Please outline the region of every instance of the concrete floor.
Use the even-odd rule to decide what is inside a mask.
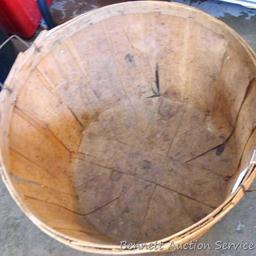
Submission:
[[[88,256],[91,254],[82,253],[71,249],[53,240],[43,233],[26,218],[11,198],[1,180],[0,181],[0,256],[7,256]],[[256,256],[256,249],[247,251],[242,249],[238,250],[216,250],[215,242],[219,241],[223,242],[242,243],[244,242],[251,243],[256,247],[256,220],[255,216],[256,208],[256,183],[252,188],[253,191],[247,194],[246,198],[206,235],[199,241],[211,246],[211,250],[186,250],[164,255],[183,256]],[[254,50],[256,50],[256,10],[252,10],[242,7],[214,1],[177,1],[186,3],[201,9],[219,18],[231,26],[247,40]],[[106,1],[94,0],[85,1],[81,0],[54,0],[52,11],[57,22],[61,23],[71,17],[93,8],[95,8],[110,3],[110,0]]]

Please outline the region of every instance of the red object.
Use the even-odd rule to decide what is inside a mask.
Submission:
[[[23,37],[31,37],[35,32],[39,24],[42,17],[41,16],[36,0],[0,0],[0,25],[5,29],[7,33],[13,34],[17,34]],[[47,0],[47,2],[50,6],[52,0]]]

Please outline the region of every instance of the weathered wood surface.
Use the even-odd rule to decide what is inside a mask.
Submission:
[[[203,234],[240,200],[244,192],[239,191],[235,197],[230,197],[230,192],[240,170],[245,167],[255,146],[256,104],[255,57],[248,47],[237,35],[222,24],[198,11],[177,4],[142,3],[127,3],[106,8],[78,18],[46,35],[42,35],[24,57],[23,61],[19,60],[6,83],[7,90],[2,93],[2,106],[1,157],[5,169],[4,178],[12,194],[28,215],[37,218],[36,224],[51,235],[64,242],[73,241],[72,246],[82,250],[102,252],[97,248],[105,248],[110,253],[119,253],[118,243],[122,240],[143,242],[155,240],[170,236],[178,239],[177,232],[184,230],[180,242]],[[254,171],[244,182],[245,188],[249,186],[255,175]]]

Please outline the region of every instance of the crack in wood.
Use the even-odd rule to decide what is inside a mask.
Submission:
[[[37,69],[39,76],[39,78],[42,82],[42,84],[53,96],[57,98],[61,105],[62,103],[70,112],[81,127],[82,129],[86,129],[85,128],[84,124],[80,121],[75,112],[62,100],[58,94],[54,93],[53,88],[50,88],[47,84],[47,82],[53,84],[53,82],[49,80],[49,78],[45,76],[45,75],[38,67]],[[55,88],[58,86],[54,85],[54,89]]]
[[[54,188],[47,186],[43,184],[41,184],[35,181],[29,180],[13,174],[12,172],[11,175],[11,176],[15,182],[22,183],[34,186],[37,186],[41,188],[45,188],[49,190],[59,194],[59,193],[62,194],[67,195],[71,197],[74,197],[74,194],[72,194],[62,191],[57,190]]]
[[[115,50],[113,46],[113,44],[108,32],[107,31],[106,27],[104,22],[101,24],[102,32],[105,36],[107,44],[109,48],[110,49],[114,64],[115,68],[115,70],[117,70],[118,75],[120,78],[120,79],[122,86],[123,90],[122,91],[125,96],[127,99],[130,105],[130,106],[133,110],[136,115],[137,115],[137,111],[136,107],[132,104],[132,101],[130,97],[129,97],[127,92],[125,88],[127,88],[127,85],[125,81],[124,80],[122,72],[120,70],[120,63],[118,63],[116,56]]]
[[[55,179],[57,179],[59,178],[55,175],[51,173],[46,169],[41,166],[36,162],[33,161],[26,156],[19,152],[14,148],[10,146],[9,149],[12,150],[15,154],[19,155],[19,156],[35,166],[40,169],[47,173],[47,174]],[[67,174],[66,171],[62,173],[66,175]]]
[[[87,215],[85,214],[87,213],[82,213],[66,207],[62,205],[52,202],[51,202],[44,200],[31,196],[24,194],[24,198],[25,197],[28,199],[40,202],[51,205],[61,208],[76,215],[83,216]]]
[[[224,147],[229,141],[235,132],[241,111],[242,110],[247,98],[250,93],[251,90],[253,86],[253,84],[256,78],[254,76],[249,82],[247,87],[243,98],[237,114],[236,117],[236,118],[231,131],[227,138],[221,143],[211,148],[206,151],[199,154],[200,155],[195,156],[192,158],[185,161],[184,163],[188,163],[197,159],[212,151],[216,150],[221,147]]]
[[[15,106],[15,111],[19,116],[21,118],[26,122],[28,123],[36,129],[44,136],[48,136],[48,137],[52,136],[55,140],[67,150],[70,155],[74,152],[68,148],[64,143],[64,142],[57,137],[53,131],[49,128],[48,124],[43,121],[36,120],[32,118],[29,114],[25,112],[16,105]]]
[[[83,213],[79,212],[64,206],[53,202],[51,202],[37,198],[24,194],[24,197],[27,197],[25,198],[33,200],[48,204],[53,205],[60,208],[64,209],[76,215],[78,215],[84,217],[85,217],[98,211],[102,209],[110,204],[115,201],[119,199],[120,195],[117,197],[100,206],[89,212]]]
[[[153,95],[151,96],[146,97],[148,98],[160,97],[161,96],[160,91],[160,86],[159,71],[158,64],[156,64],[155,73],[155,85],[156,89],[152,88]]]
[[[176,129],[173,137],[170,142],[169,147],[168,145],[167,156],[168,156],[174,143],[176,136],[177,136],[180,129],[182,125],[183,120],[186,112],[186,110],[184,110],[177,126],[177,129]]]
[[[138,174],[126,173],[121,171],[113,168],[108,168],[110,167],[103,166],[97,163],[89,161],[85,159],[81,159],[81,160],[100,167],[103,168],[104,168],[107,170],[113,171],[113,170],[120,173],[124,175],[130,176],[138,180],[139,180],[155,185],[159,186],[177,194],[178,194],[196,202],[209,207],[215,210],[216,206],[211,205],[196,199],[192,197],[177,191],[165,186],[151,180],[145,179],[143,177],[136,175]]]
[[[96,212],[104,208],[114,202],[119,199],[122,193],[120,195],[104,204],[85,214],[84,216],[87,216]]]
[[[254,134],[254,133],[256,130],[256,125],[251,131],[249,136],[248,137],[248,138],[245,144],[241,153],[240,158],[238,162],[237,167],[238,169],[241,165],[241,161],[242,162],[243,155],[246,149],[246,147],[251,138]],[[230,178],[234,177],[236,173],[234,173]]]
[[[150,208],[150,207],[153,197],[154,194],[158,185],[156,183],[153,188],[153,190],[149,198],[146,208],[145,213],[142,219],[140,229],[140,233],[138,237],[138,240],[141,236],[142,229],[145,224],[146,216],[147,218]]]
[[[83,188],[87,188],[86,187],[90,182],[94,181],[97,177],[98,176],[95,176],[91,178],[85,182],[84,182],[80,185],[76,186],[77,191],[78,190],[82,190],[84,192],[87,190]],[[79,196],[78,197],[79,199]]]
[[[157,184],[158,186],[167,190],[175,193],[181,196],[191,200],[200,204],[208,207],[212,209],[216,209],[217,207],[213,205],[211,205],[196,199],[183,193],[177,191],[169,188],[160,184]]]

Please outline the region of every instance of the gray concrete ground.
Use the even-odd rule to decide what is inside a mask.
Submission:
[[[67,247],[50,238],[43,233],[28,220],[16,205],[8,193],[2,181],[0,181],[0,256],[7,256],[89,256],[90,254],[78,252]],[[203,243],[210,249],[204,250],[184,250],[173,253],[165,254],[171,256],[252,256],[256,256],[256,184],[253,185],[253,191],[247,194],[246,198],[206,235],[197,243]],[[256,10],[247,9],[242,7],[214,1],[177,1],[186,3],[201,9],[219,18],[231,26],[247,40],[252,47],[256,50]],[[60,23],[68,19],[73,16],[93,8],[104,5],[111,2],[102,2],[95,0],[84,1],[82,0],[55,0],[52,9],[55,18]],[[238,244],[253,243],[255,250],[234,249],[228,250],[223,249],[217,250],[219,246],[223,246],[229,242]]]

